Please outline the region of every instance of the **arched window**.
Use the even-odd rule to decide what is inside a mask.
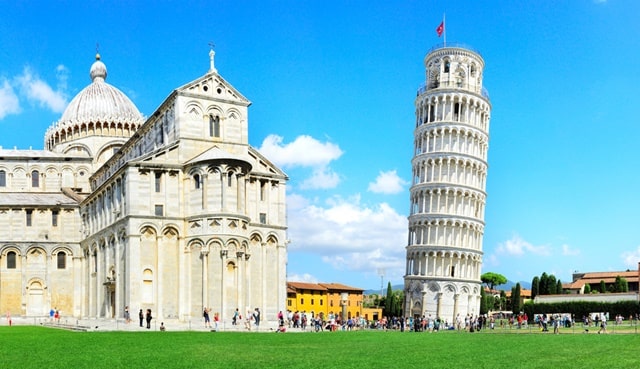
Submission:
[[[470,75],[473,77],[477,76],[476,75],[476,68],[475,64],[472,64],[470,70]]]
[[[444,65],[444,72],[447,73],[450,71],[450,62],[449,60],[445,60]]]
[[[32,187],[36,188],[39,187],[39,172],[35,170],[31,172],[32,186]]]
[[[60,269],[66,269],[66,254],[64,251],[60,251],[57,255],[57,268]]]
[[[220,137],[220,117],[211,115],[209,117],[209,133],[210,137]]]
[[[6,187],[6,172],[4,170],[0,170],[0,187]]]
[[[12,251],[11,251],[7,253],[7,269],[16,269],[16,253]]]
[[[199,174],[195,174],[193,177],[194,184],[194,188],[196,189],[200,189],[201,185],[200,175]]]
[[[153,302],[153,272],[149,269],[145,269],[143,272],[143,280],[142,297],[142,301],[148,303]]]

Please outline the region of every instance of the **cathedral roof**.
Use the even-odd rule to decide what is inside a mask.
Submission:
[[[243,162],[248,162],[248,160],[239,156],[230,153],[215,146],[194,158],[188,161],[187,164],[190,164],[207,161],[224,160],[235,160]]]
[[[62,193],[29,193],[23,192],[21,193],[3,193],[0,197],[0,206],[21,206],[23,207],[28,206],[32,207],[37,206],[55,206],[53,205],[61,206],[78,205],[79,201],[73,199]]]
[[[92,83],[81,91],[68,105],[61,118],[56,124],[56,128],[63,128],[84,123],[110,122],[115,123],[130,123],[141,124],[144,120],[142,115],[134,104],[125,94],[115,87],[105,82],[107,75],[107,69],[104,63],[100,59],[100,55],[96,54],[96,60],[91,67],[90,72]]]

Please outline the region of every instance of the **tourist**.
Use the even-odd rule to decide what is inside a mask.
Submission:
[[[210,318],[209,313],[210,311],[211,310],[206,307],[205,306],[203,313],[205,328],[211,328]]]
[[[139,323],[140,327],[143,327],[144,318],[144,314],[142,309],[140,309],[139,312]]]
[[[253,319],[255,323],[255,325],[257,330],[259,329],[260,319],[260,312],[259,308],[255,308],[253,315]]]
[[[125,306],[124,313],[125,323],[128,324],[129,324],[131,320],[130,317],[129,307],[127,306]]]
[[[607,333],[606,329],[607,325],[606,317],[604,316],[602,316],[600,320],[600,329],[598,332],[598,334],[603,333]]]
[[[150,329],[151,327],[150,323],[151,323],[152,318],[152,314],[151,309],[147,309],[145,318],[146,318],[147,329]]]
[[[161,322],[160,331],[163,331],[163,333],[166,329],[164,325],[164,322]]]
[[[236,325],[237,324],[237,320],[239,316],[239,313],[238,308],[236,308],[234,314],[232,318],[232,325]]]
[[[218,329],[219,315],[217,312],[216,312],[214,315],[214,329],[217,333]]]

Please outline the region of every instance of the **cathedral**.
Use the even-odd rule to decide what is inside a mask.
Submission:
[[[285,310],[287,249],[286,196],[287,175],[248,143],[248,108],[251,102],[218,74],[214,64],[215,52],[209,52],[209,69],[206,74],[172,91],[153,113],[145,118],[123,92],[106,82],[107,69],[99,54],[90,69],[91,83],[73,98],[60,118],[45,133],[43,150],[0,149],[0,312],[23,317],[44,317],[54,308],[63,316],[81,318],[123,318],[126,306],[132,311],[151,309],[155,318],[186,320],[201,318],[204,308],[220,314],[222,319],[230,319],[236,309],[242,313],[259,307],[263,320],[275,320],[278,311]]]

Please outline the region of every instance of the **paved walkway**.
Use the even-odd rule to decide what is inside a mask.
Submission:
[[[84,331],[147,331],[146,326],[146,322],[143,322],[143,327],[140,327],[139,320],[136,319],[127,324],[123,319],[79,319],[62,317],[59,321],[53,321],[47,317],[37,318],[12,318],[12,325],[40,325],[64,329]],[[151,322],[151,326],[150,331],[159,331],[162,322],[168,331],[191,331],[216,332],[215,326],[212,321],[211,328],[204,326],[204,319],[193,319],[190,321],[180,321],[176,319],[167,319],[160,321],[154,318]],[[240,320],[237,325],[232,325],[231,321],[227,322],[220,322],[218,325],[218,331],[225,331],[248,332],[244,320]],[[276,328],[276,323],[262,322],[258,330],[252,323],[250,332],[273,332]],[[0,320],[0,324],[5,326],[9,324],[7,319],[4,317]]]

